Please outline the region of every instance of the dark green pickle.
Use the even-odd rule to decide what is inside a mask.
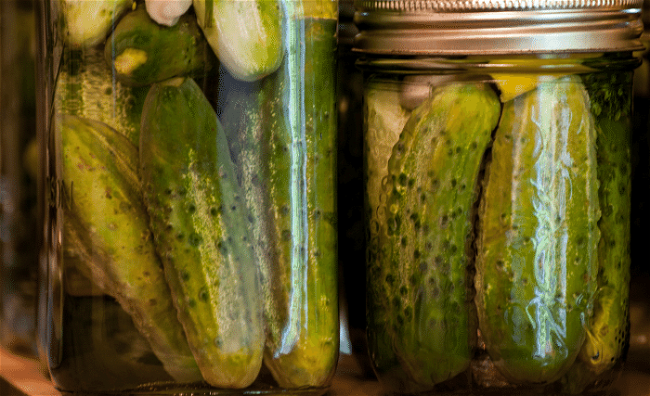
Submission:
[[[627,65],[604,73],[596,69],[608,59],[589,58],[556,75],[528,73],[548,61],[530,60],[511,61],[526,72],[496,70],[491,76],[468,73],[451,77],[370,73],[365,85],[365,156],[368,265],[367,279],[368,343],[375,371],[385,388],[397,393],[462,392],[510,394],[525,391],[555,394],[572,394],[606,391],[621,370],[629,338],[630,147],[631,73]],[[446,102],[440,99],[453,93],[457,98]],[[466,103],[469,108],[457,107],[453,103]],[[471,157],[464,148],[475,149]]]

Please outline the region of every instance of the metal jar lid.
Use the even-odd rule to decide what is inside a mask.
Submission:
[[[639,38],[644,30],[641,15],[643,0],[355,0],[355,20],[360,32],[355,39],[355,50],[366,53],[405,55],[477,55],[636,51],[644,48]]]

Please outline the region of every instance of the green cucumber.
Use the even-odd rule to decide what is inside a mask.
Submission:
[[[219,60],[235,78],[245,81],[254,81],[272,73],[279,67],[283,56],[282,29],[283,23],[282,2],[278,0],[254,0],[248,1],[226,0],[194,0],[193,4],[198,23]]]
[[[64,53],[62,64],[56,83],[54,104],[56,113],[73,115],[102,122],[126,136],[137,147],[139,140],[140,120],[143,103],[149,87],[129,87],[115,80],[115,76],[110,67],[105,61],[101,50],[93,48],[82,51],[68,51]]]
[[[77,233],[80,244],[86,247],[88,269],[100,288],[115,298],[132,317],[137,327],[150,343],[153,350],[171,376],[183,382],[200,380],[201,376],[184,336],[182,328],[176,317],[169,290],[152,242],[148,226],[148,218],[142,202],[140,184],[137,174],[138,150],[123,136],[103,123],[68,115],[58,115],[55,119],[55,138],[59,155],[57,172],[57,178],[66,186],[68,193],[64,203],[64,215],[69,228]]]
[[[365,201],[367,246],[366,303],[367,337],[373,368],[382,382],[390,382],[389,389],[399,389],[409,381],[404,375],[402,379],[389,379],[390,374],[404,373],[392,369],[400,365],[392,349],[390,335],[386,331],[390,326],[391,320],[389,316],[384,314],[389,309],[391,300],[391,291],[385,280],[389,270],[383,264],[390,249],[384,212],[386,207],[380,203],[386,198],[382,185],[388,174],[388,162],[393,148],[410,115],[400,104],[400,90],[398,82],[379,82],[370,82],[366,86],[363,100],[366,123],[364,133],[365,145],[364,149],[365,173]]]
[[[475,286],[480,331],[491,359],[502,374],[515,383],[550,383],[560,378],[574,361],[586,336],[585,330],[594,299],[598,264],[598,243],[600,236],[597,223],[600,216],[596,156],[596,129],[590,112],[588,95],[579,77],[569,76],[549,81],[541,79],[536,88],[505,103],[492,151],[492,159],[487,168],[484,192],[479,212],[479,228]]]
[[[630,135],[631,127],[628,115],[632,106],[628,93],[630,83],[626,74],[595,73],[584,77],[590,96],[592,113],[596,115],[597,139],[598,178],[600,183],[599,196],[602,214],[598,224],[601,234],[598,250],[599,269],[598,276],[598,289],[595,300],[593,313],[587,329],[587,336],[575,364],[563,379],[567,391],[571,393],[580,393],[588,386],[607,374],[615,365],[620,364],[629,338],[629,308],[630,260],[630,232],[631,221],[630,212],[631,170]],[[609,95],[613,93],[614,100]]]
[[[217,62],[216,58],[199,27],[195,16],[191,14],[184,14],[174,26],[170,27],[159,25],[150,18],[143,6],[123,16],[106,42],[104,55],[106,60],[113,68],[119,81],[132,86],[139,86],[148,85],[178,76],[199,76],[212,69]]]
[[[289,388],[326,386],[334,374],[339,346],[337,270],[336,183],[336,60],[336,19],[303,18],[299,13],[287,20],[285,36],[287,46],[284,61],[274,79],[265,82],[274,86],[266,91],[265,140],[268,144],[264,152],[264,162],[269,180],[269,194],[274,221],[271,225],[277,261],[264,269],[272,283],[279,282],[282,294],[272,296],[274,306],[268,320],[271,333],[266,346],[264,361],[281,387]],[[302,2],[290,2],[292,7],[301,7]]]
[[[260,264],[264,292],[267,338],[264,362],[280,386],[285,388],[320,387],[326,386],[333,374],[338,354],[337,280],[335,165],[336,122],[335,111],[335,37],[336,21],[332,19],[296,19],[287,29],[304,28],[304,42],[302,50],[294,40],[278,72],[248,86],[249,93],[244,97],[238,92],[231,93],[223,116],[244,191],[244,196],[254,218],[253,233],[255,253]]]
[[[148,89],[128,87],[119,82],[114,81],[114,75],[104,60],[102,52],[94,47],[83,50],[71,50],[64,52],[63,58],[54,93],[54,113],[77,116],[102,122],[126,136],[136,146],[139,140],[140,119],[142,107]],[[68,264],[66,289],[74,295],[95,295],[102,292],[102,287],[97,284],[99,280],[91,276],[87,267],[93,261],[88,257],[92,250],[87,240],[85,244],[80,243],[80,230],[74,230],[67,222],[64,226],[64,233],[68,236],[64,237],[63,252]]]
[[[125,12],[133,5],[134,0],[58,0],[60,23],[62,27],[61,31],[66,44],[73,48],[89,48],[102,42],[107,37],[115,23],[120,17]]]
[[[144,195],[157,251],[162,261],[175,304],[189,344],[205,380],[212,385],[225,388],[243,388],[255,381],[261,367],[264,342],[261,294],[257,265],[251,247],[250,218],[238,184],[225,135],[216,114],[198,86],[191,78],[178,78],[152,85],[144,105],[140,141],[140,164]]]
[[[412,113],[393,149],[388,165],[386,214],[387,242],[391,249],[382,265],[389,269],[385,279],[375,279],[370,282],[386,282],[391,292],[391,305],[385,314],[394,318],[391,328],[384,330],[391,333],[393,349],[414,387],[421,390],[432,389],[434,385],[451,379],[468,368],[471,358],[473,326],[471,322],[467,279],[470,254],[469,242],[472,232],[472,209],[475,204],[479,170],[493,130],[497,126],[501,108],[496,94],[489,86],[471,83],[459,83],[441,86]]]
[[[62,259],[65,264],[64,279],[65,292],[76,297],[87,296],[99,296],[106,293],[105,286],[102,276],[95,276],[92,269],[94,265],[92,243],[89,239],[85,229],[67,220],[63,225]],[[69,217],[64,211],[64,219]]]

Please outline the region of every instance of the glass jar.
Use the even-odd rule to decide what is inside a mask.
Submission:
[[[50,373],[56,387],[64,392],[123,394],[171,394],[272,393],[321,394],[327,391],[335,370],[339,345],[337,297],[336,164],[336,1],[134,1],[130,0],[70,1],[41,1],[43,112],[46,116],[44,158],[46,243],[47,253],[43,336]]]
[[[633,173],[632,208],[631,212],[632,222],[631,257],[630,313],[630,347],[627,360],[629,368],[644,372],[650,373],[650,297],[646,291],[646,286],[650,280],[650,269],[646,264],[645,244],[650,237],[650,233],[645,225],[650,219],[650,123],[649,115],[650,105],[650,2],[643,0],[642,18],[644,23],[644,32],[641,37],[645,49],[639,52],[643,63],[635,70],[633,83],[634,91],[634,106],[632,137],[632,155]]]
[[[572,394],[606,391],[621,372],[629,340],[630,225],[632,85],[633,69],[641,62],[632,53],[640,48],[641,26],[636,2],[587,3],[583,2],[381,1],[358,1],[355,19],[360,31],[355,43],[364,77],[366,225],[367,235],[367,337],[374,370],[385,389],[396,393],[547,394]]]
[[[33,2],[29,0],[7,0],[0,3],[0,230],[0,345],[13,353],[33,357],[37,355],[36,339],[37,283],[39,241],[37,223],[37,183],[38,163],[35,117],[35,44],[36,38]]]

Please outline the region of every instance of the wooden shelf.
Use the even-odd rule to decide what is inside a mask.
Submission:
[[[59,394],[48,379],[47,372],[40,362],[35,359],[28,358],[12,354],[4,349],[0,349],[0,375],[5,382],[4,389],[0,383],[0,396],[16,396],[20,395],[39,396],[54,396]],[[14,393],[5,395],[5,392]]]

